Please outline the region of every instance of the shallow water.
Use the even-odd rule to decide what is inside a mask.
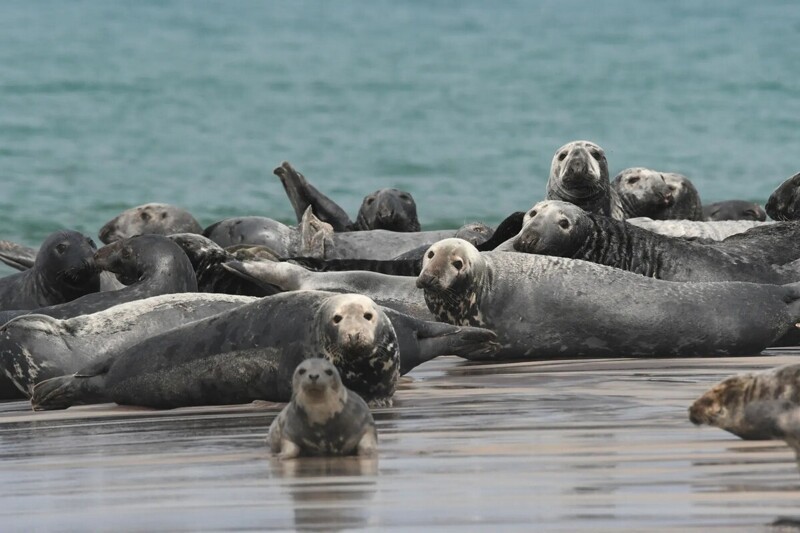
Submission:
[[[797,354],[740,358],[656,360],[598,360],[474,365],[455,358],[441,358],[412,371],[397,394],[395,407],[376,411],[381,449],[377,460],[339,459],[277,462],[269,458],[263,439],[277,408],[274,404],[150,411],[108,405],[74,408],[61,412],[32,413],[22,402],[0,404],[0,522],[7,531],[66,529],[133,530],[347,529],[351,528],[532,529],[564,531],[751,531],[766,527],[779,517],[800,516],[800,473],[789,448],[779,441],[746,442],[716,428],[693,428],[685,410],[708,386],[728,375],[797,361]]]

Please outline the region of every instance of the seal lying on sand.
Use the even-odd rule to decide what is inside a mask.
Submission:
[[[45,240],[30,269],[0,279],[0,310],[17,310],[32,309],[65,303],[85,295],[99,291],[100,287],[99,274],[94,264],[93,257],[97,249],[92,240],[75,231],[59,231],[52,234]]]
[[[800,268],[776,267],[757,259],[758,248],[756,243],[751,244],[750,259],[723,251],[718,247],[660,235],[609,217],[587,213],[575,205],[564,202],[546,201],[537,203],[527,214],[524,228],[514,242],[514,249],[521,252],[579,259],[618,268],[654,278],[673,281],[746,281],[758,283],[781,284],[800,280]]]
[[[762,207],[757,203],[738,200],[728,200],[704,205],[702,209],[702,220],[709,221],[736,220],[766,221],[766,213]]]
[[[88,294],[67,303],[30,310],[0,311],[0,325],[15,317],[26,314],[42,314],[57,318],[67,318],[97,312],[119,304],[161,294],[197,291],[196,278],[191,264],[185,253],[174,243],[166,237],[158,235],[143,235],[118,241],[99,249],[94,256],[95,268],[113,272],[121,282],[127,286],[120,290]]]
[[[358,231],[379,229],[398,232],[420,232],[420,225],[417,215],[416,203],[410,193],[396,189],[380,189],[368,195],[364,198],[354,224],[344,210],[308,182],[304,176],[293,168],[290,163],[285,161],[273,171],[279,177],[296,214],[299,223],[305,211],[310,207],[319,219],[331,225],[335,232]]]
[[[202,233],[203,229],[192,215],[187,211],[175,206],[159,203],[149,203],[126,210],[105,224],[99,232],[100,240],[106,244],[138,235],[149,234],[169,235],[175,233]]]
[[[782,221],[796,220],[800,219],[800,173],[797,173],[783,182],[770,196],[765,206],[765,211],[773,220]]]
[[[530,359],[560,357],[629,357],[739,355],[758,353],[795,325],[800,317],[800,283],[780,286],[733,282],[717,283],[676,283],[657,280],[613,268],[582,261],[545,256],[497,252],[479,252],[467,242],[459,239],[446,239],[433,245],[426,255],[422,271],[416,283],[422,289],[429,309],[441,320],[449,323],[485,327],[494,330],[502,347],[496,359]],[[710,313],[708,309],[725,309],[725,313]]]
[[[373,418],[367,405],[358,395],[344,386],[334,365],[323,359],[307,359],[299,364],[292,377],[292,398],[289,404],[279,413],[270,426],[267,440],[271,451],[282,459],[289,459],[299,456],[326,456],[371,455],[377,451],[377,435]]]
[[[0,327],[0,368],[28,398],[36,382],[73,373],[93,362],[120,351],[147,338],[190,322],[220,313],[253,301],[252,298],[220,294],[180,293],[152,297],[117,305],[103,311],[62,320],[43,315],[28,315],[17,317]]]
[[[589,212],[597,213],[621,219],[625,217],[619,198],[609,182],[608,164],[603,149],[596,144],[588,141],[573,141],[559,148],[554,155],[546,188],[547,199],[570,202]]]
[[[360,394],[372,405],[390,405],[400,371],[399,343],[392,323],[382,309],[366,296],[351,294],[335,294],[302,291],[274,295],[211,317],[191,323],[150,338],[84,369],[73,375],[41,382],[35,386],[32,403],[35,409],[53,409],[100,399],[121,404],[165,408],[194,405],[217,405],[250,402],[254,400],[287,401],[291,398],[291,376],[295,367],[306,357],[325,357],[338,368],[346,385]]]
[[[792,364],[757,372],[732,376],[715,385],[694,402],[689,409],[689,419],[696,425],[708,425],[720,428],[744,439],[771,439],[775,434],[774,430],[757,417],[747,416],[747,407],[756,402],[779,401],[793,408],[800,408],[800,364]]]

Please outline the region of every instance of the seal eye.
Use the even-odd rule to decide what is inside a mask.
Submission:
[[[306,373],[306,369],[304,368],[299,368],[297,372],[298,372],[298,375],[304,375]]]
[[[333,319],[333,321],[336,325],[337,324],[341,322],[343,317],[340,315],[335,315]]]
[[[562,161],[566,158],[567,154],[566,152],[561,152],[558,156],[558,161]]]
[[[96,243],[91,238],[87,238],[86,241],[89,245],[91,248],[96,250]]]
[[[121,254],[122,258],[127,259],[129,259],[132,255],[131,249],[127,247],[126,247],[121,250]]]
[[[640,177],[639,176],[636,176],[629,178],[627,181],[628,184],[633,184],[637,183],[640,179]]]
[[[593,150],[590,152],[593,158],[599,161],[599,160],[603,158],[603,153],[597,150]]]
[[[570,226],[570,222],[566,219],[560,219],[558,223],[561,228],[564,229],[568,229]]]
[[[401,194],[400,193],[399,198],[403,200],[408,201],[410,200],[410,197],[406,194]]]
[[[431,259],[434,257],[434,253],[433,251],[429,251],[427,255],[428,258]]]
[[[59,254],[63,254],[66,250],[67,248],[67,244],[63,243],[61,243],[56,246],[56,250]]]
[[[375,199],[373,198],[375,197],[370,197],[366,199],[366,205],[372,205]]]
[[[373,317],[372,313],[367,312],[367,313],[364,314],[364,319],[366,319],[368,321],[372,320]]]
[[[463,262],[460,260],[456,260],[452,262],[452,264],[456,270],[461,270],[463,266]]]
[[[532,210],[527,214],[531,217],[535,217],[537,213],[536,210]]]
[[[167,213],[162,213],[161,215],[161,219],[163,219],[167,218]]]
[[[143,211],[140,215],[140,218],[144,221],[149,221],[151,217],[148,213],[144,212]]]
[[[326,369],[325,372],[326,375],[331,376],[333,375],[333,370],[329,369]]]

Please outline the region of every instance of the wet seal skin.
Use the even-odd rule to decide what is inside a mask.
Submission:
[[[367,405],[360,396],[343,385],[336,367],[328,361],[318,358],[304,360],[298,365],[292,377],[292,399],[273,421],[269,429],[267,440],[270,450],[282,460],[290,459],[300,456],[345,456],[349,455],[370,456],[377,454],[377,434],[373,418]]]

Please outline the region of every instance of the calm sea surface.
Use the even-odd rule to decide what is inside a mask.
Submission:
[[[151,201],[171,202],[191,210],[204,226],[229,215],[265,215],[291,223],[294,214],[272,169],[286,159],[354,216],[364,194],[388,185],[413,192],[424,228],[453,227],[474,219],[496,224],[506,214],[542,200],[551,157],[560,144],[579,138],[594,140],[606,149],[612,172],[638,165],[684,173],[694,180],[705,201],[738,198],[764,201],[780,182],[800,169],[800,58],[795,45],[800,35],[800,4],[789,1],[666,2],[484,1],[257,2],[161,1],[146,2],[4,2],[0,7],[0,237],[36,246],[51,231],[68,226],[95,235],[101,225],[124,208]]]

